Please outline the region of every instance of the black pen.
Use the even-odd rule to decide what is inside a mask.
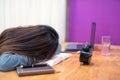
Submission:
[[[48,65],[46,64],[37,64],[33,65],[34,64],[27,66],[20,65],[20,68],[27,68],[40,67],[44,67]]]

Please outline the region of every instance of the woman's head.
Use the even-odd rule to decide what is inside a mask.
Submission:
[[[51,58],[54,54],[58,45],[58,39],[59,37],[57,33],[52,27],[45,25],[37,25],[33,26],[23,27],[11,28],[6,30],[1,33],[0,38],[0,53],[8,51],[9,52],[16,53],[22,55],[24,55],[29,57],[34,58],[38,60],[42,60]]]

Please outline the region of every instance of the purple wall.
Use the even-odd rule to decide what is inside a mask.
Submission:
[[[112,44],[116,45],[120,45],[120,0],[68,0],[68,41],[71,42],[83,42],[88,41],[90,40],[90,36],[91,24],[93,21],[96,22],[96,34],[95,43],[101,43],[101,36],[104,35],[110,35],[112,39]]]

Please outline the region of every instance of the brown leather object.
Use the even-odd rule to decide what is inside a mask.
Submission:
[[[43,74],[54,73],[55,72],[53,68],[47,64],[36,64],[38,65],[30,66],[21,66],[23,67],[20,66],[16,68],[16,71],[19,76],[23,76],[32,75]]]

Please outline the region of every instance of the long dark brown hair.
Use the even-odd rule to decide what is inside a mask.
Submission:
[[[52,27],[45,25],[34,25],[36,26],[20,27],[7,29],[1,33],[0,38],[0,54],[4,52],[9,52],[21,55],[24,55],[29,57],[34,58],[37,60],[42,60],[51,58],[55,53],[56,49],[58,45],[58,39],[59,37],[57,33]]]

